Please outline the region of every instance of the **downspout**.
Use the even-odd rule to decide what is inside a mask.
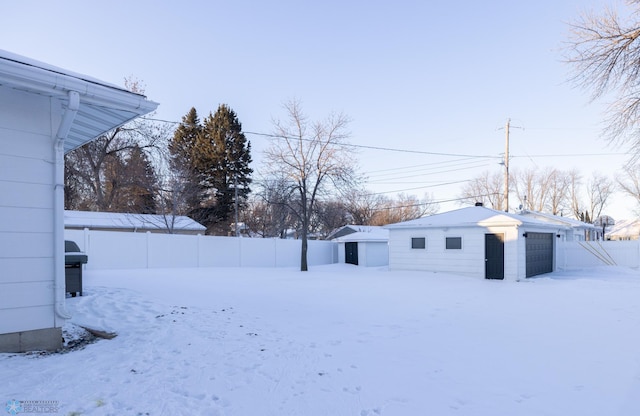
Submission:
[[[79,93],[75,91],[68,91],[68,104],[63,114],[54,142],[54,195],[53,220],[54,228],[53,232],[54,244],[54,294],[55,324],[58,318],[65,320],[71,318],[65,307],[65,298],[66,294],[65,283],[64,222],[64,143],[79,109]]]

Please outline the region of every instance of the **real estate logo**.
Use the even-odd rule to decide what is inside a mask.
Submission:
[[[18,414],[19,413],[23,410],[20,402],[15,400],[9,400],[6,404],[6,410],[9,414],[14,415]]]
[[[21,400],[21,401],[13,399],[6,402],[5,408],[8,414],[12,415],[23,414],[47,414],[58,413],[59,405],[58,401],[42,400]]]

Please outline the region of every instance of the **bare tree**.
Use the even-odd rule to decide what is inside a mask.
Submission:
[[[153,175],[148,169],[155,156],[151,156],[164,142],[169,130],[169,125],[142,118],[138,119],[105,133],[95,140],[65,155],[65,208],[70,209],[123,212],[130,211],[129,201],[131,196],[145,187],[149,187],[149,181]],[[135,93],[144,94],[144,86],[141,81],[128,77],[125,81],[125,87]],[[149,196],[147,188],[144,192]]]
[[[524,209],[541,212],[546,211],[551,204],[550,203],[553,188],[552,184],[555,170],[551,168],[547,168],[543,172],[536,168],[531,168],[523,171],[515,172],[512,181],[519,200]]]
[[[614,193],[614,183],[607,177],[601,174],[594,172],[587,184],[587,196],[589,201],[590,215],[590,219],[595,219],[601,216],[603,210],[607,203],[609,198]]]
[[[156,188],[157,212],[162,218],[162,224],[157,224],[166,229],[167,232],[173,234],[176,230],[176,221],[178,216],[188,216],[191,212],[193,205],[192,201],[198,199],[202,189],[197,182],[193,181],[193,177],[190,172],[179,169],[175,166],[171,169],[167,169],[168,161],[165,160],[163,172]]]
[[[101,211],[126,211],[127,207],[118,204],[120,194],[131,188],[139,185],[140,179],[132,175],[125,165],[125,160],[138,152],[147,152],[156,147],[166,133],[166,127],[147,120],[137,120],[104,134],[97,139],[65,155],[65,180],[69,188],[70,194],[66,201],[68,209],[81,209]]]
[[[353,224],[364,225],[372,225],[371,222],[376,213],[383,207],[387,199],[379,194],[372,193],[364,189],[353,189],[347,192],[344,192],[342,197],[352,221]]]
[[[551,214],[556,215],[562,214],[564,210],[568,208],[570,199],[569,197],[572,180],[572,174],[571,172],[553,169],[549,173],[547,182],[549,190],[548,194],[547,209]]]
[[[584,209],[580,195],[580,189],[582,186],[582,176],[577,170],[573,170],[569,172],[570,178],[570,188],[571,210],[575,218],[579,219],[583,218],[584,213],[585,209]]]
[[[312,215],[317,201],[321,196],[329,194],[331,190],[351,183],[356,180],[352,150],[344,146],[348,137],[347,128],[349,120],[344,114],[332,113],[326,120],[312,123],[307,118],[302,110],[300,102],[293,100],[284,105],[287,115],[286,121],[274,120],[275,136],[265,154],[266,169],[273,174],[284,173],[298,197],[293,209],[300,221],[302,246],[300,271],[307,271],[308,234]]]
[[[640,166],[636,165],[628,165],[623,168],[623,172],[616,176],[616,181],[620,189],[626,194],[634,198],[640,210]]]
[[[626,132],[636,133],[640,119],[640,16],[640,0],[627,0],[630,10],[623,18],[613,8],[607,8],[600,14],[585,12],[571,24],[571,34],[568,42],[567,61],[574,66],[575,74],[573,81],[582,87],[591,91],[593,100],[612,93],[615,99],[608,109],[608,116],[606,132],[610,142],[624,143],[630,141],[634,162],[640,155],[640,138],[637,134],[625,135]]]
[[[504,205],[504,176],[499,172],[494,172],[484,171],[480,175],[466,183],[462,189],[460,204],[468,204],[481,203],[487,207],[498,210],[502,210]]]
[[[243,221],[250,235],[266,238],[286,238],[291,230],[297,230],[299,227],[295,215],[290,207],[292,201],[296,199],[292,188],[286,179],[281,177],[277,178],[265,179],[257,182],[257,188],[252,197],[248,200],[247,207],[242,213]]]
[[[369,221],[369,225],[376,225],[378,226],[407,221],[436,213],[438,210],[438,206],[433,200],[433,196],[426,194],[422,200],[418,199],[415,195],[399,194],[396,199],[385,198],[383,202]]]
[[[344,202],[336,199],[327,200],[317,201],[314,214],[312,217],[311,231],[320,239],[325,239],[332,231],[349,223],[351,218]]]

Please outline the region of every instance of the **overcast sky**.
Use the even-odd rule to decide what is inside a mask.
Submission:
[[[203,118],[224,102],[234,108],[246,132],[272,133],[274,118],[285,118],[281,103],[296,97],[312,120],[322,119],[334,110],[349,115],[352,144],[415,151],[415,153],[364,149],[354,156],[370,181],[367,188],[392,196],[401,191],[421,197],[428,192],[439,202],[457,199],[464,182],[487,170],[502,172],[499,164],[505,148],[504,124],[509,117],[512,121],[510,148],[512,172],[533,166],[581,170],[587,179],[594,170],[611,176],[627,159],[624,148],[610,147],[600,136],[605,102],[590,103],[588,93],[574,88],[568,82],[570,68],[562,62],[562,48],[568,34],[568,24],[583,8],[601,10],[607,2],[602,0],[478,1],[439,2],[431,1],[224,1],[189,1],[173,2],[112,0],[108,2],[24,0],[4,3],[0,19],[0,48],[122,86],[125,76],[143,80],[148,98],[161,104],[155,118],[177,122],[193,106]],[[618,219],[632,215],[633,200],[617,196],[606,212]],[[254,169],[258,170],[266,138],[248,133],[254,152]],[[461,206],[454,202],[443,202],[442,211]],[[511,208],[519,205],[512,195]]]

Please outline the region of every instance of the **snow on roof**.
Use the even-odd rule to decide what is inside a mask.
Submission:
[[[519,214],[526,216],[539,219],[545,221],[549,221],[558,224],[566,225],[575,228],[593,229],[598,228],[594,225],[579,220],[566,217],[559,216],[551,214],[533,211],[524,210]]]
[[[171,227],[173,230],[194,231],[205,231],[206,227],[186,216],[171,216],[143,214],[96,212],[65,210],[64,215],[64,223],[66,228],[120,229],[147,230],[167,230]],[[171,223],[172,227],[166,225]]]
[[[30,58],[0,49],[0,59],[4,59],[36,68],[48,71],[61,75],[77,78],[91,83],[98,84],[130,93],[131,92],[119,86],[102,81],[92,77],[74,72]]]
[[[365,231],[361,231],[342,236],[334,239],[334,241],[343,242],[352,242],[357,241],[362,242],[366,241],[375,242],[377,241],[382,242],[387,242],[389,238],[389,231],[381,227],[377,227],[371,226],[372,227],[363,226],[361,227],[365,227]]]
[[[377,230],[384,229],[380,226],[356,225],[352,224],[348,224],[334,230],[327,236],[327,240],[331,240],[339,238],[355,233],[363,233],[376,232]]]
[[[414,228],[466,227],[481,226],[527,225],[548,228],[553,227],[558,229],[558,224],[552,224],[548,221],[544,221],[516,214],[495,210],[480,206],[473,206],[420,218],[404,222],[386,225],[385,228],[391,229]],[[563,228],[567,226],[559,225]]]
[[[636,237],[640,236],[640,219],[635,219],[631,220],[619,220],[606,234],[607,236],[612,237],[624,238],[625,237]]]

